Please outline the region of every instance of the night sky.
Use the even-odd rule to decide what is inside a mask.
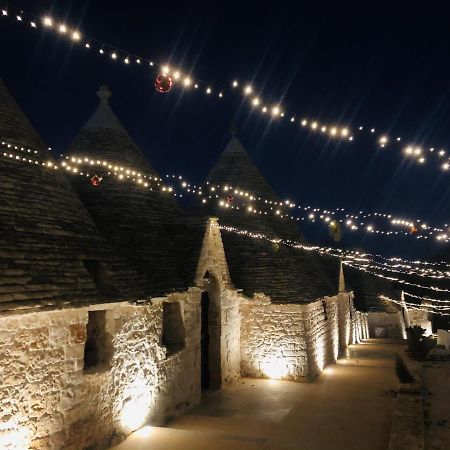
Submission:
[[[326,123],[348,125],[355,130],[361,125],[404,137],[406,142],[427,147],[450,148],[450,61],[449,56],[450,32],[445,11],[423,7],[402,9],[375,3],[362,8],[347,8],[337,1],[331,6],[316,7],[280,2],[208,2],[44,1],[18,1],[14,5],[40,16],[47,13],[76,27],[83,33],[112,45],[192,73],[194,77],[228,89],[233,79],[252,82],[264,98],[274,103],[282,102],[284,108]],[[402,154],[403,145],[392,145],[380,150],[374,138],[354,132],[356,141],[339,143],[311,133],[284,120],[273,120],[251,109],[248,102],[235,95],[225,95],[223,100],[175,87],[169,94],[158,94],[153,87],[154,73],[147,67],[119,63],[50,32],[43,32],[0,17],[1,76],[44,140],[57,151],[63,151],[96,107],[98,100],[95,93],[100,84],[107,83],[113,92],[111,105],[131,135],[160,174],[180,173],[193,182],[202,182],[228,141],[230,123],[235,121],[240,129],[239,137],[258,166],[279,195],[302,204],[328,208],[343,207],[354,213],[359,210],[388,212],[409,218],[418,217],[437,225],[449,222],[450,172],[444,174],[430,157],[424,167],[409,161]],[[391,255],[431,257],[441,248],[431,243],[408,238],[392,238],[345,233],[341,244]],[[310,224],[303,232],[314,242],[326,243],[329,238],[325,227]]]

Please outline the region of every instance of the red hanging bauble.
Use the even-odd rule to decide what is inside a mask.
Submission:
[[[92,186],[97,187],[99,186],[102,180],[102,178],[96,175],[94,175],[90,180]]]
[[[233,203],[234,199],[235,198],[231,195],[228,195],[226,198],[227,203],[229,204]]]
[[[169,91],[173,85],[173,81],[171,77],[166,74],[160,74],[156,77],[155,82],[155,87],[157,91],[161,93],[165,93]]]

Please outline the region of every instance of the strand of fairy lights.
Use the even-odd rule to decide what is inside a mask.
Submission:
[[[421,235],[414,236],[410,233],[401,231],[388,231],[381,229],[376,229],[373,223],[368,223],[360,220],[370,217],[379,217],[391,219],[392,215],[381,213],[364,213],[360,210],[360,215],[346,214],[344,218],[335,218],[334,216],[341,214],[344,209],[330,210],[318,208],[313,208],[309,206],[296,205],[288,200],[280,202],[264,199],[246,191],[227,185],[223,186],[219,185],[211,185],[207,182],[207,188],[215,194],[207,196],[211,199],[214,197],[219,199],[220,197],[216,192],[222,189],[226,194],[231,193],[244,198],[250,202],[262,201],[273,213],[281,218],[289,218],[295,221],[312,221],[321,220],[328,225],[333,225],[336,223],[344,224],[352,231],[357,230],[361,227],[367,232],[388,236],[400,234],[409,237],[414,237],[417,239],[427,239],[431,236],[436,236],[437,241],[449,242],[450,238],[448,234],[441,228],[431,227],[423,223],[420,224],[421,231],[429,235]],[[81,158],[71,157],[72,162],[80,164],[87,163],[91,165],[95,164],[105,166],[111,170],[115,167],[115,171],[125,171],[134,175],[137,171],[129,169],[127,170],[112,163],[97,160],[97,161],[85,157]],[[193,189],[194,193],[198,192],[199,195],[204,195],[205,187],[192,185],[180,180],[180,187],[183,188]],[[292,208],[309,212],[308,216],[303,216],[290,215],[282,210],[283,207]],[[242,205],[249,212],[268,215],[268,212],[262,209],[258,209],[252,204],[243,203]],[[393,219],[389,221],[389,225],[405,224],[407,226],[414,226],[414,223],[403,219]],[[1,145],[9,148],[19,149],[19,146],[2,141]],[[225,201],[219,200],[219,206],[224,207],[230,207]],[[173,175],[166,175],[166,178],[183,178]],[[416,219],[416,224],[419,225],[420,219]],[[65,159],[70,159],[66,155]],[[231,204],[231,209],[235,208]],[[32,152],[33,150],[27,149]]]
[[[346,257],[345,250],[337,254],[335,249],[316,246],[306,245],[299,242],[277,238],[272,238],[266,235],[260,233],[256,233],[246,230],[230,226],[218,225],[219,229],[241,235],[257,239],[265,240],[272,243],[285,245],[294,248],[309,251],[314,251],[320,253],[325,253],[332,256],[340,258]],[[440,292],[450,292],[450,290],[440,288],[436,286],[426,286],[400,279],[399,278],[386,276],[369,270],[363,266],[357,264],[353,264],[347,260],[342,260],[342,263],[356,269],[373,274],[375,276],[391,281],[395,281],[407,285],[423,289],[427,289]]]
[[[343,261],[343,264],[347,265],[358,270],[361,270],[377,277],[392,281],[398,282],[398,283],[422,289],[427,289],[439,292],[450,292],[450,289],[440,288],[436,286],[426,286],[415,283],[410,282],[391,276],[386,276],[373,271],[368,269],[363,266],[359,265],[354,265],[347,261]]]
[[[70,158],[69,162],[64,161],[59,165],[53,161],[43,162],[10,153],[3,152],[4,157],[18,161],[25,162],[56,170],[60,168],[72,175],[78,175],[88,177],[92,175],[87,172],[83,172],[76,164],[84,162],[90,167],[96,164],[108,170],[107,174],[122,180],[126,179],[134,182],[139,186],[151,190],[155,189],[163,192],[174,193],[171,195],[183,197],[176,193],[172,187],[161,184],[162,179],[158,177],[150,176],[119,166],[112,165],[105,161],[74,157]],[[297,242],[276,239],[271,242],[280,242],[293,247],[306,249],[318,251],[322,253],[327,253],[340,258],[345,257],[364,271],[366,269],[360,264],[369,262],[371,255],[356,252],[316,246],[306,246]],[[422,276],[430,278],[433,277],[438,278],[442,278],[446,276],[440,271],[428,269],[428,274]],[[404,275],[416,274],[416,272],[409,270],[408,272],[402,271],[395,271]],[[383,267],[378,265],[374,261],[376,269],[387,270]],[[196,190],[187,188],[187,192],[194,194]],[[190,186],[183,180],[182,185]],[[177,178],[182,180],[181,175]],[[206,198],[201,202],[205,203]]]
[[[326,253],[332,256],[341,257],[341,255],[337,255],[329,248],[325,248],[317,246],[312,246],[296,243],[278,238],[271,238],[259,233],[253,233],[246,230],[240,230],[236,228],[222,225],[216,225],[219,229],[258,239],[264,239],[270,242],[279,244],[280,243],[294,248],[321,253]],[[60,167],[64,168],[71,174],[76,174],[89,177],[90,175],[79,171],[76,167],[72,167],[63,161],[61,166],[52,162],[42,162],[10,153],[3,152],[3,155],[16,161],[21,161],[40,166],[50,168],[56,170]],[[450,292],[448,289],[442,289],[432,286],[424,286],[408,282],[396,278],[383,276],[379,274],[368,270],[359,265],[352,265],[347,261],[343,261],[344,264],[357,269],[372,273],[374,275],[391,281],[395,281],[424,289],[429,289],[442,292]],[[450,305],[446,306],[436,305],[426,305],[426,307],[419,307],[415,304],[409,303],[402,303],[384,296],[380,297],[398,304],[400,306],[407,305],[408,307],[433,313],[443,315],[450,315],[437,310],[450,310]],[[450,300],[441,300],[418,296],[405,291],[405,295],[435,303],[450,303]],[[137,183],[141,184],[142,177],[147,177],[137,172],[138,179]],[[21,146],[20,150],[30,153],[32,151]],[[123,179],[123,175],[115,173],[119,179]],[[156,182],[162,180],[157,177],[153,177]],[[145,187],[149,186],[145,181],[142,185]],[[171,188],[167,188],[167,192],[171,192]],[[120,171],[120,167],[110,167],[113,169],[118,168]],[[166,190],[164,185],[161,190]],[[111,171],[107,173],[111,176]],[[157,186],[162,186],[159,182]]]
[[[142,179],[155,180],[153,181],[162,182],[162,178],[158,178],[150,175],[144,175],[137,171],[103,160],[96,160],[85,157],[73,157],[65,156],[66,160],[71,161],[72,165],[68,164],[63,161],[61,165],[67,168],[65,170],[72,170],[81,171],[79,165],[85,164],[89,166],[98,166],[102,169],[114,171],[114,175],[121,179],[126,178],[136,180],[132,177],[137,176],[137,184],[143,184],[144,188],[148,186],[148,182]],[[220,199],[219,194],[209,195],[204,193],[204,187],[189,184],[184,180],[182,176],[166,175],[166,178],[176,178],[180,184],[180,188],[189,193],[198,194],[200,197],[206,195],[210,200],[214,197]],[[405,268],[409,270],[409,274],[417,273],[418,270],[422,276],[428,274],[438,277],[445,277],[449,275],[449,272],[434,271],[428,268],[414,270],[410,266],[397,264],[396,266]],[[241,195],[251,201],[258,199],[263,200],[251,194],[226,185],[222,188],[226,193],[231,192],[237,195]],[[259,210],[243,202],[242,208],[251,213],[268,214],[267,211]],[[306,217],[297,217],[280,214],[279,209],[274,212],[281,218],[288,217],[294,220],[306,220]],[[240,210],[240,207],[229,204],[223,200],[219,200],[219,206]],[[1,144],[8,149],[25,149],[13,144],[2,141]],[[221,185],[211,185],[207,182],[209,188],[212,194],[216,192],[216,186],[220,191]],[[380,258],[390,263],[397,258],[391,259],[385,258],[380,255],[371,255]],[[162,191],[167,190],[172,193],[173,188],[163,186]],[[324,223],[334,223],[328,217],[324,217]],[[382,230],[380,234],[388,235],[396,232],[383,232]],[[28,148],[27,151],[37,153],[37,151]],[[203,198],[202,203],[207,203],[206,198]],[[410,263],[416,265],[419,263],[416,261]],[[9,156],[5,151],[4,156]],[[291,202],[289,206],[295,206]],[[269,203],[279,203],[270,201]],[[273,207],[269,208],[273,211]],[[440,263],[435,264],[440,266]],[[284,203],[279,202],[280,205]]]
[[[155,62],[132,53],[109,45],[83,34],[77,29],[69,26],[64,22],[55,21],[49,14],[40,17],[27,13],[20,9],[7,5],[2,8],[0,17],[13,18],[18,23],[24,24],[28,23],[32,29],[42,28],[52,30],[63,36],[67,36],[73,42],[83,45],[87,49],[96,50],[101,55],[109,54],[112,60],[119,61],[126,65],[133,64],[146,64],[155,68]],[[316,132],[331,138],[335,137],[352,141],[355,135],[349,127],[343,127],[321,123],[314,119],[304,118],[298,119],[298,114],[286,111],[279,104],[271,105],[264,103],[261,97],[255,95],[256,89],[250,84],[244,84],[242,88],[238,80],[233,80],[230,92],[241,92],[243,96],[249,98],[252,108],[258,108],[261,113],[269,115],[274,118],[287,119],[293,124],[300,123],[301,127],[307,128],[312,132]],[[446,150],[433,147],[425,149],[419,146],[410,144],[403,148],[403,152],[405,156],[421,164],[426,162],[425,153],[428,152],[429,156],[435,155],[443,171],[448,171],[450,167],[450,158]],[[204,90],[206,95],[214,95],[220,99],[224,97],[225,89],[214,89],[212,85],[201,80],[194,80],[188,75],[177,69],[172,68],[165,63],[161,67],[162,72],[168,74],[185,88],[200,89],[200,84],[206,86]],[[380,148],[384,148],[391,142],[399,143],[405,140],[400,136],[392,138],[384,134],[378,135],[375,128],[360,126],[356,130],[360,132],[365,131],[377,137],[377,143]]]
[[[426,307],[415,305],[417,304],[405,303],[401,302],[391,298],[384,295],[380,295],[379,297],[384,300],[398,305],[399,306],[403,308],[406,305],[408,308],[435,314],[443,316],[450,316],[450,312],[446,313],[439,311],[434,310]]]
[[[73,157],[65,156],[66,161],[64,161],[60,164],[68,171],[83,173],[78,165],[85,164],[91,167],[96,165],[103,169],[108,170],[108,176],[113,171],[114,175],[121,179],[131,179],[146,188],[150,180],[157,182],[157,187],[161,186],[162,178],[155,177],[151,175],[144,175],[137,171],[103,160],[96,160],[85,157],[83,158],[72,156]],[[371,259],[381,258],[390,264],[380,263],[384,266],[392,267],[392,262],[396,262],[393,266],[395,268],[401,267],[409,271],[398,271],[401,273],[414,274],[425,275],[430,275],[441,278],[448,276],[449,272],[433,270],[429,268],[424,268],[412,267],[411,264],[415,266],[422,264],[429,266],[436,266],[445,265],[450,268],[448,263],[433,263],[417,261],[411,261],[405,260],[410,264],[399,264],[398,261],[405,261],[398,258],[386,258],[381,255],[369,255]],[[182,176],[166,175],[166,178],[173,178],[180,182],[180,187],[187,192],[204,196],[203,188],[198,186],[187,183]],[[12,148],[24,151],[26,149],[3,141],[2,143],[8,150]],[[239,210],[239,206],[230,205],[222,200],[219,200],[219,206],[229,207]],[[256,198],[247,192],[241,191],[238,193],[252,201]],[[246,211],[262,214],[262,211],[249,206]],[[170,186],[162,186],[162,190],[172,192],[173,188]],[[52,162],[46,163],[54,168],[58,167]],[[209,185],[210,190],[215,193],[215,186]],[[3,156],[13,157],[13,155],[4,152]],[[26,151],[36,153],[38,152],[28,148]],[[202,198],[202,203],[207,203],[206,198]],[[230,188],[225,186],[225,191],[229,192]],[[209,199],[213,198],[212,194],[207,196]],[[219,194],[215,194],[215,198],[219,198]],[[245,209],[246,204],[244,203],[242,209]],[[285,217],[282,214],[278,217]],[[268,214],[265,210],[263,214]],[[371,261],[368,258],[366,262]],[[383,269],[382,266],[377,268]],[[20,157],[15,158],[20,160]],[[24,162],[27,159],[23,158]],[[218,189],[221,186],[217,185]],[[232,191],[237,193],[237,190]]]

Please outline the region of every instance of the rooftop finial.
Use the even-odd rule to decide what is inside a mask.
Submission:
[[[234,121],[230,124],[229,128],[229,132],[230,132],[232,136],[236,136],[238,134],[239,130],[237,123]]]
[[[112,94],[107,85],[101,85],[99,89],[96,93],[97,95],[102,101],[105,100],[107,101],[111,96]]]

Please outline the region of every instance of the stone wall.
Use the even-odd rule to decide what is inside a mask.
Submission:
[[[307,353],[305,335],[305,328],[302,311],[305,306],[298,304],[272,304],[269,298],[258,293],[251,299],[242,297],[241,302],[241,375],[246,377],[286,379],[296,381],[306,381],[308,375],[307,362]]]
[[[317,376],[327,364],[335,362],[341,349],[367,336],[366,315],[354,310],[352,294],[344,293],[334,297],[330,297],[308,304],[272,304],[269,298],[261,294],[256,295],[251,299],[241,297],[241,376],[286,379],[296,381],[308,381]],[[352,317],[349,310],[353,310]]]
[[[371,338],[383,337],[387,338],[400,339],[405,338],[405,325],[402,313],[403,312],[399,311],[394,313],[380,312],[368,312],[368,320],[369,334]]]
[[[196,285],[208,292],[210,298],[219,314],[218,320],[220,336],[220,369],[221,385],[237,380],[240,376],[240,321],[239,298],[237,291],[233,286],[231,281],[217,218],[210,218],[206,229],[200,256],[196,272]],[[209,280],[204,279],[206,272],[208,272]]]
[[[101,448],[109,443],[114,435],[117,439],[148,422],[161,425],[168,417],[178,416],[200,400],[199,304],[200,293],[197,288],[187,293],[170,295],[168,300],[181,302],[186,337],[184,349],[170,356],[166,356],[166,349],[161,345],[162,323],[162,300],[143,305],[112,304],[76,309],[19,314],[0,317],[0,343],[1,373],[0,398],[0,447],[6,449],[20,448],[43,449],[68,449]],[[85,371],[83,362],[89,309],[106,309],[105,331],[112,344],[112,356],[108,363]]]
[[[314,379],[324,368],[327,364],[335,362],[338,356],[339,350],[339,332],[338,297],[326,298],[304,306],[303,311],[306,335],[306,339],[308,355],[308,380]],[[348,321],[348,315],[345,320]]]
[[[425,335],[427,336],[432,334],[432,324],[429,318],[431,314],[425,311],[420,310],[416,309],[408,309],[409,322],[411,326],[418,325],[425,329]]]

